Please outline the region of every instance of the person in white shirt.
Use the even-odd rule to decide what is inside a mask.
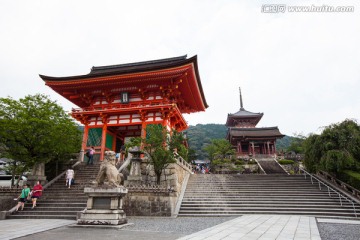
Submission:
[[[71,186],[72,179],[74,178],[74,170],[70,167],[66,172],[66,182],[65,186],[68,186],[69,189]]]

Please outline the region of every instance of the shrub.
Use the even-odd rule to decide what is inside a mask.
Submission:
[[[345,182],[355,188],[359,190],[360,190],[360,174],[359,172],[355,172],[350,170],[343,170],[338,176],[338,177],[340,180]]]
[[[237,160],[235,160],[232,162],[236,165],[243,165],[244,163],[245,162],[240,159]]]
[[[285,165],[294,164],[294,162],[295,161],[291,160],[284,159],[282,160],[277,161],[279,162],[279,164]]]

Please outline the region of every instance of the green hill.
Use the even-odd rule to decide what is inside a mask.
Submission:
[[[206,145],[210,144],[212,139],[226,138],[227,128],[224,124],[198,124],[195,126],[189,126],[188,130],[186,130],[186,134],[188,139],[189,147],[195,150],[197,158],[202,160],[207,159],[207,153],[203,149]],[[286,135],[283,139],[277,140],[276,145],[277,150],[285,150],[290,145],[292,137]]]

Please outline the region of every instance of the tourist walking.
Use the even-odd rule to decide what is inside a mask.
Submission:
[[[37,199],[41,197],[43,189],[42,184],[41,186],[40,181],[37,181],[34,186],[32,190],[32,196],[31,194],[32,204],[32,209],[34,209],[36,207]]]
[[[23,210],[25,202],[27,201],[27,199],[30,195],[30,189],[28,185],[29,184],[25,184],[22,189],[21,193],[18,198],[18,203],[16,207],[16,210],[14,211],[18,211],[18,210],[21,206],[21,210]]]
[[[74,170],[70,167],[66,172],[66,185],[64,185],[69,187],[67,188],[70,188],[74,177]]]
[[[94,147],[93,146],[87,151],[86,155],[88,158],[88,160],[87,165],[92,164],[93,164],[93,159],[95,151]]]

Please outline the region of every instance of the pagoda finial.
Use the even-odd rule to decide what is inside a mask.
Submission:
[[[240,98],[240,110],[245,110],[243,106],[242,96],[241,92],[241,88],[239,86]]]

